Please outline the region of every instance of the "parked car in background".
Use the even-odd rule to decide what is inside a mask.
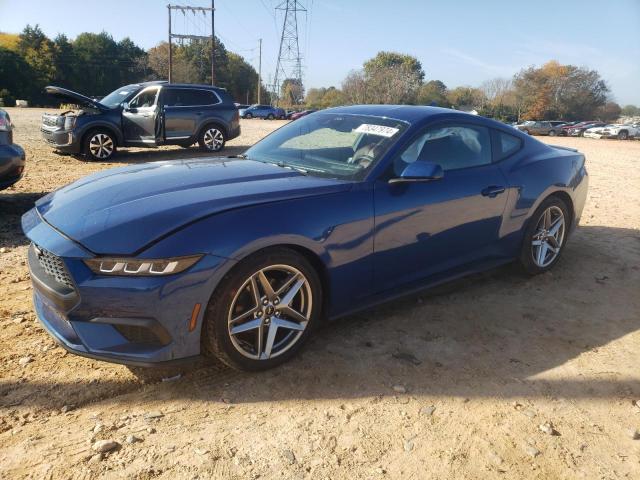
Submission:
[[[544,135],[555,136],[559,133],[561,125],[556,125],[549,121],[528,121],[516,126],[516,128],[530,135]]]
[[[583,137],[585,131],[591,128],[602,127],[607,124],[603,122],[582,122],[569,128],[567,132],[568,136]]]
[[[10,187],[14,184],[22,177],[25,166],[25,152],[21,147],[13,143],[13,126],[9,114],[4,110],[0,108],[0,190]]]
[[[177,145],[188,147],[197,142],[204,151],[217,152],[224,148],[225,142],[240,135],[239,114],[229,94],[223,89],[206,85],[180,84],[169,84],[165,82],[149,82],[121,87],[99,101],[60,87],[50,86],[45,88],[47,93],[55,98],[80,106],[78,110],[43,115],[41,129],[44,139],[57,150],[67,153],[82,154],[93,160],[106,160],[116,153],[118,147],[153,147],[161,145]]]
[[[235,105],[238,110],[242,110],[246,109],[250,107],[250,105],[246,104],[235,103]]]
[[[310,109],[292,114],[290,118],[292,119],[290,120],[296,120],[298,119],[306,116],[317,111],[317,109]]]
[[[36,315],[49,333],[68,351],[97,359],[141,366],[164,365],[166,361],[196,359],[200,355],[215,357],[235,368],[256,371],[274,367],[295,355],[325,319],[335,319],[421,288],[515,261],[529,274],[545,273],[556,265],[580,219],[587,195],[588,181],[584,155],[575,149],[550,146],[491,119],[440,108],[390,105],[367,105],[328,109],[287,124],[248,149],[244,155],[217,162],[189,159],[138,164],[95,173],[43,197],[22,218],[23,230],[32,243],[27,254]]]
[[[612,124],[601,127],[595,127],[587,129],[584,133],[584,137],[589,138],[615,138],[621,140],[625,140],[634,138],[640,136],[640,130],[632,125],[628,124]]]
[[[270,105],[253,105],[245,109],[242,109],[239,111],[241,118],[248,119],[255,118],[259,118],[271,120],[278,119],[284,119],[286,114],[284,110],[280,108],[274,107]]]
[[[569,129],[581,122],[574,121],[570,121],[572,122],[567,122],[560,126],[559,128],[558,135],[561,136],[567,136],[568,133],[567,133]]]

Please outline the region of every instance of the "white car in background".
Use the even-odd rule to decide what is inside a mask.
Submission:
[[[640,137],[640,129],[630,124],[613,124],[605,126],[587,129],[584,133],[584,137],[591,138],[616,138],[622,140],[626,140],[631,138]]]

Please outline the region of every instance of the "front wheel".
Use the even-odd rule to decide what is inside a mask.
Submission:
[[[198,140],[199,145],[202,150],[210,152],[217,152],[223,149],[226,141],[224,133],[221,129],[216,126],[212,125],[204,128],[201,133]]]
[[[542,273],[552,268],[559,259],[567,240],[568,229],[571,221],[565,202],[558,197],[552,196],[545,200],[532,215],[525,232],[520,258],[520,262],[527,273],[534,274]]]
[[[274,120],[274,118],[275,118],[273,114],[269,114],[267,117],[268,120]]]
[[[202,346],[205,353],[236,369],[258,371],[274,367],[289,360],[302,346],[319,322],[322,308],[322,288],[317,272],[304,257],[289,249],[277,248],[260,252],[243,261],[224,278],[214,294],[207,309],[203,327]]]
[[[627,131],[623,130],[618,133],[618,139],[621,140],[627,140],[629,137],[629,135]]]
[[[254,116],[250,113],[246,113],[248,114],[245,114],[244,118],[247,119],[252,119],[253,117]]]
[[[94,130],[87,135],[84,142],[83,151],[86,156],[92,160],[105,161],[110,159],[116,153],[116,141],[113,134],[106,130]]]
[[[557,134],[555,130],[550,130],[548,135],[551,136],[556,136]]]

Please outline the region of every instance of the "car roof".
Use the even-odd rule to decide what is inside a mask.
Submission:
[[[504,129],[507,127],[500,122],[481,116],[471,114],[457,110],[445,108],[428,106],[400,105],[359,105],[355,106],[336,107],[322,111],[341,114],[366,115],[391,118],[397,120],[404,121],[411,124],[417,123],[421,123],[429,118],[434,119],[438,117],[449,120],[455,119],[460,120],[468,119],[478,123],[484,123],[486,126],[497,127]]]

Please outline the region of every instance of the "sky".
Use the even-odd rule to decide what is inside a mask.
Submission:
[[[303,78],[306,87],[339,86],[346,75],[382,49],[414,55],[421,62],[427,79],[440,79],[450,88],[463,85],[478,86],[484,81],[496,77],[510,77],[524,67],[542,64],[550,60],[597,69],[610,86],[613,99],[619,103],[640,105],[640,0],[542,0],[528,1],[506,0],[298,0],[308,11],[297,13],[303,66]],[[0,31],[18,33],[28,24],[39,24],[46,34],[52,37],[62,32],[71,38],[84,31],[98,32],[105,30],[118,40],[128,36],[144,49],[167,39],[167,0],[0,0]],[[274,10],[283,0],[216,0],[215,24],[216,34],[229,50],[237,52],[257,68],[258,64],[258,39],[263,38],[262,69],[265,84],[274,75],[284,12]],[[178,33],[209,34],[208,21],[201,17],[183,17],[181,13],[174,13],[173,30]],[[171,0],[174,5],[211,6],[211,0]]]

